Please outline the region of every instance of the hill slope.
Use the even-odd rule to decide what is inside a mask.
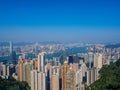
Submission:
[[[105,66],[99,71],[101,78],[88,87],[86,87],[86,90],[120,90],[120,59],[118,60],[116,61],[118,62],[113,63],[108,66]]]
[[[11,77],[8,79],[2,79],[0,76],[0,90],[30,90],[30,88],[26,82],[21,82],[17,81],[13,78]]]

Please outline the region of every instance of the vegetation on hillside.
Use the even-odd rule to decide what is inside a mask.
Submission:
[[[30,88],[26,82],[20,82],[15,80],[14,78],[10,77],[8,78],[10,79],[4,79],[0,77],[0,90],[30,90]]]
[[[87,87],[86,86],[86,90],[120,90],[120,59],[118,60],[116,61],[118,62],[112,63],[109,65],[103,66],[103,68],[99,71],[101,78],[93,83],[93,84]]]

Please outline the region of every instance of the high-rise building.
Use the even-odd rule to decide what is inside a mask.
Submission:
[[[75,72],[72,67],[73,66],[68,65],[68,64],[66,60],[62,66],[62,90],[76,90],[75,85],[76,84],[75,81]]]
[[[0,77],[2,74],[2,64],[0,62]]]
[[[13,74],[14,72],[15,74],[15,65],[14,64],[10,64],[9,67],[9,75],[12,76]]]
[[[88,56],[89,68],[92,68],[93,64],[93,58],[94,60],[93,55],[93,54],[94,53],[90,52],[89,51]]]
[[[95,68],[92,68],[91,71],[91,85],[95,80]]]
[[[101,69],[103,64],[102,63],[102,54],[99,54],[98,59],[98,69]]]
[[[31,73],[31,90],[38,90],[38,80],[37,75],[38,77],[37,72],[36,70],[32,70]]]
[[[38,48],[39,50],[38,43],[36,41],[34,48],[34,52],[37,56],[39,52]]]
[[[13,52],[13,45],[11,40],[10,42],[10,54],[14,53]]]
[[[30,81],[31,75],[30,77],[31,73],[30,75],[32,68],[33,70],[33,65],[31,61],[27,60],[21,58],[20,60],[19,58],[18,65],[18,80],[20,81],[24,81],[28,82],[29,86],[31,83],[31,79]]]
[[[86,80],[86,75],[85,74],[87,70],[87,67],[85,63],[84,62],[81,66],[81,69],[80,67],[82,74],[82,81],[85,82]]]
[[[0,65],[1,75],[6,76],[7,75],[8,76],[12,76],[13,73],[15,73],[15,66],[12,64],[6,63],[8,64],[4,64]]]
[[[59,75],[60,67],[58,66],[54,66],[50,69],[53,69],[51,71],[51,75],[54,74],[55,74]]]
[[[6,65],[3,64],[2,67],[2,75],[5,76],[6,74]]]
[[[68,59],[68,64],[72,63],[73,64],[74,59],[73,55],[70,55]]]
[[[91,70],[89,68],[86,73],[86,84],[89,86],[91,83]]]
[[[33,68],[34,70],[38,70],[38,59],[36,58],[34,59],[33,60]]]
[[[67,62],[66,60],[62,66],[62,90],[67,90],[67,74],[69,67],[68,63]]]
[[[20,81],[24,80],[22,78],[23,74],[21,73],[23,73],[22,69],[23,65],[23,59],[19,59],[18,64],[18,80]]]
[[[98,79],[97,68],[90,68],[92,69],[88,69],[86,72],[87,81],[86,82],[88,86],[93,83]]]
[[[102,61],[103,57],[102,54],[99,53],[95,53],[94,56],[94,67],[99,68],[97,69],[101,69],[103,64],[103,59]]]
[[[60,63],[63,64],[65,63],[63,62],[67,60],[66,51],[67,50],[63,49],[63,54],[60,58]]]
[[[9,62],[13,63],[13,45],[11,40],[10,43],[10,57],[11,61]]]
[[[75,73],[73,69],[72,68],[71,66],[68,70],[67,75],[67,83],[66,81],[67,85],[67,90],[76,90],[75,75]]]
[[[95,53],[94,56],[94,67],[98,67],[98,53]]]
[[[59,90],[59,75],[55,74],[52,75],[51,84],[51,90]]]
[[[16,64],[16,52],[14,51],[13,50],[12,54],[11,58],[12,56],[12,63],[15,64]]]
[[[9,66],[6,67],[7,70],[5,71],[7,71],[6,74],[8,77],[10,75]]]
[[[2,70],[0,68],[0,77],[2,74]]]
[[[77,72],[78,68],[79,68],[78,63],[72,63],[74,64],[70,64],[70,65],[74,71],[75,72]]]
[[[82,74],[82,70],[80,68],[76,73],[76,90],[84,90],[83,78]]]
[[[14,64],[16,64],[16,53],[17,52],[13,51],[13,44],[11,40],[10,43],[10,57],[11,61],[10,62]]]
[[[38,75],[38,90],[46,90],[46,78],[45,73],[41,72],[39,72]]]
[[[45,69],[46,77],[46,90],[50,90],[50,83],[51,85],[50,81],[51,83],[52,71],[52,67],[50,63],[49,63],[45,65]]]
[[[32,70],[31,73],[31,90],[46,90],[46,82],[45,73],[41,72],[39,72],[36,70]]]
[[[53,66],[59,66],[60,64],[60,62],[59,57],[53,57]]]
[[[41,72],[45,72],[45,53],[39,53],[38,58],[38,71]]]
[[[26,75],[25,80],[27,82],[30,87],[31,85],[31,73],[30,75],[32,68],[33,70],[33,65],[29,62],[30,63],[26,63],[25,70],[25,77]]]
[[[49,90],[59,90],[60,87],[59,86],[60,82],[59,84],[60,80],[59,81],[60,72],[60,67],[58,66],[54,66],[52,67],[50,73],[51,71],[51,89]]]

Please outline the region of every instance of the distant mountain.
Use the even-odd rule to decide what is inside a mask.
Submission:
[[[31,42],[33,41],[29,42],[13,42],[13,46],[20,46],[31,45],[35,45],[36,42]],[[55,41],[46,41],[42,42],[38,42],[36,43],[44,45],[51,44],[62,44],[62,43]],[[0,42],[0,46],[9,46],[10,45],[9,41],[7,42]]]
[[[119,48],[120,47],[120,43],[118,44],[113,44],[107,45],[104,47],[109,48]]]
[[[118,60],[116,61],[118,62],[112,63],[108,66],[108,65],[105,66],[99,71],[101,78],[93,83],[93,84],[85,88],[87,89],[84,90],[120,90],[120,59]]]

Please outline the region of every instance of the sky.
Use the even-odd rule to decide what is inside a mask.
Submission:
[[[97,42],[101,43],[108,42],[120,42],[120,1],[118,0],[0,0],[0,41],[11,41],[9,40],[16,41],[51,41],[70,42]]]

